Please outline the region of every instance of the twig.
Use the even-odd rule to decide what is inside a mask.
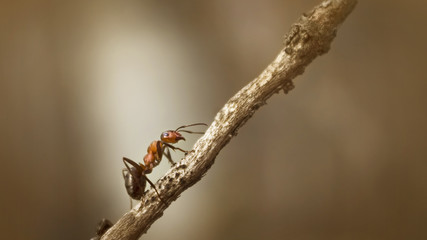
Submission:
[[[215,119],[206,132],[195,144],[193,151],[168,171],[164,177],[157,181],[156,186],[166,204],[160,202],[153,188],[149,190],[140,204],[122,217],[102,238],[103,240],[120,239],[126,240],[137,239],[148,230],[152,223],[163,215],[163,211],[174,201],[179,197],[182,192],[193,185],[201,179],[212,165],[219,151],[237,134],[238,130],[273,94],[282,90],[286,93],[294,88],[292,80],[298,75],[302,74],[306,66],[316,57],[327,52],[333,39],[336,35],[337,28],[355,7],[357,0],[328,0],[323,2],[311,11],[302,15],[298,21],[292,26],[284,41],[284,47],[273,62],[255,79],[233,96],[217,114]]]

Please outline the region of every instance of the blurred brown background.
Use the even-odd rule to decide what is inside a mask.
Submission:
[[[123,155],[141,162],[147,146],[164,130],[195,122],[211,122],[216,113],[233,94],[260,73],[275,57],[282,45],[283,36],[298,17],[321,0],[291,1],[276,0],[164,1],[2,1],[0,9],[0,146],[1,170],[0,227],[2,239],[89,239],[94,234],[97,223],[103,216],[115,221],[130,208],[121,173]],[[361,1],[340,29],[329,53],[315,60],[296,81],[296,89],[288,95],[281,93],[272,97],[240,131],[238,135],[220,154],[205,178],[182,195],[150,229],[144,239],[427,239],[427,151],[426,6],[426,1]],[[166,160],[149,177],[155,181],[170,168]],[[181,147],[189,150],[198,136],[192,136]],[[173,158],[180,159],[183,155],[177,152]]]

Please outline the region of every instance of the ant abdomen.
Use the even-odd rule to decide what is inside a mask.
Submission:
[[[125,186],[128,194],[131,198],[136,200],[140,200],[144,194],[146,185],[146,179],[139,175],[137,174],[139,174],[137,169],[131,166],[130,171],[132,172],[131,174],[127,168],[123,169],[123,177],[125,181]],[[139,177],[134,177],[134,176],[138,176]]]

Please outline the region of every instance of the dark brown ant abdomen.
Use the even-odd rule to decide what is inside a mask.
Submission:
[[[128,194],[131,198],[136,200],[140,200],[144,194],[146,185],[146,179],[142,177],[135,178],[134,176],[140,176],[140,174],[136,168],[132,167],[129,169],[133,172],[131,173],[133,174],[129,173],[128,169],[123,169],[123,175],[125,182],[125,186]]]

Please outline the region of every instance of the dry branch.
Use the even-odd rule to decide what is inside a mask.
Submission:
[[[201,179],[212,165],[219,151],[237,134],[238,130],[273,94],[282,90],[286,93],[293,88],[292,80],[298,75],[302,74],[306,66],[316,57],[327,52],[339,26],[353,9],[358,0],[328,0],[323,2],[311,11],[302,15],[298,21],[292,26],[284,41],[284,47],[273,62],[255,79],[233,96],[217,114],[215,119],[206,132],[194,145],[193,151],[168,171],[165,176],[157,181],[156,186],[166,204],[159,201],[153,189],[149,190],[140,204],[122,217],[102,238],[103,240],[120,239],[126,240],[137,239],[148,230],[152,223],[163,215],[163,211],[174,201],[179,197],[182,192],[193,185]]]

